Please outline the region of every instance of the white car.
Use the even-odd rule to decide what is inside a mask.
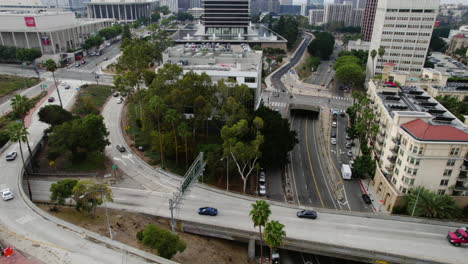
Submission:
[[[260,195],[264,196],[265,194],[266,196],[266,187],[264,185],[260,185],[259,190]]]
[[[337,122],[335,121],[333,121],[332,126],[334,128],[338,127],[337,126]]]
[[[332,145],[336,145],[337,143],[337,142],[336,138],[331,138],[331,143]]]
[[[17,156],[17,152],[14,151],[9,153],[6,155],[6,161],[11,161],[15,160]]]
[[[9,200],[13,199],[13,194],[9,188],[7,188],[0,191],[0,192],[2,196],[2,199],[6,201]]]
[[[262,184],[265,184],[266,180],[266,177],[264,172],[262,171],[261,170],[259,178],[259,182]]]

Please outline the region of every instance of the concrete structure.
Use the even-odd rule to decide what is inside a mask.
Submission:
[[[108,19],[100,19],[96,20],[84,19],[76,19],[73,12],[63,12],[61,13],[6,13],[0,14],[0,45],[7,46],[12,46],[22,48],[36,48],[41,50],[43,54],[54,54],[63,53],[70,49],[79,49],[86,39],[95,34],[102,29],[111,26],[112,20]]]
[[[431,85],[423,87],[426,92],[434,98],[438,96],[445,97],[451,97],[455,98],[459,101],[464,101],[464,102],[468,101],[468,83],[451,82],[447,82],[447,80],[450,76],[448,73],[442,72],[432,69],[423,69],[422,75],[421,77],[425,79],[430,80],[438,81],[440,85]]]
[[[179,8],[179,4],[178,0],[160,0],[159,2],[159,6],[167,6],[171,12],[178,12]]]
[[[200,19],[202,16],[204,12],[204,9],[202,8],[191,8],[186,11],[191,14],[194,18],[195,19]]]
[[[449,34],[448,38],[447,38],[450,43],[450,39],[451,40],[453,36],[460,34],[468,34],[468,25],[462,25],[464,26],[460,26],[459,29],[451,29]]]
[[[229,1],[205,0],[203,4],[205,12],[203,17],[203,21],[207,34],[226,35],[246,34],[250,21],[250,1],[241,0]]]
[[[377,6],[378,0],[367,0],[365,4],[364,14],[363,15],[361,32],[363,35],[363,40],[366,41],[371,41],[372,34],[374,23],[375,14]]]
[[[353,9],[351,2],[345,1],[344,4],[331,4],[325,5],[323,19],[323,23],[327,24],[334,22],[342,22],[346,26],[360,26],[362,22],[363,10],[361,9]]]
[[[256,14],[264,12],[271,12],[278,13],[280,10],[280,2],[277,0],[252,0],[250,1],[251,7],[251,12],[252,14]]]
[[[370,42],[364,41],[360,40],[362,39],[355,40],[357,41],[350,40],[347,45],[347,49],[348,51],[355,50],[360,50],[369,51],[370,46]]]
[[[190,7],[190,0],[177,0],[178,13],[179,12],[186,12]]]
[[[425,60],[439,7],[439,0],[416,0],[412,1],[400,0],[379,0],[375,17],[370,50],[377,50],[382,46],[385,50],[385,54],[381,62],[381,57],[376,57],[377,63],[372,64],[372,59],[369,54],[367,69],[370,74],[374,66],[373,72],[377,74],[381,73],[382,69],[381,65],[390,62],[398,65],[396,70],[407,71],[417,76],[423,67]]]
[[[468,32],[464,33],[466,34],[459,34],[455,35],[452,37],[446,52],[447,54],[451,55],[456,51],[459,49],[466,47],[468,47]]]
[[[110,19],[114,19],[120,22],[127,23],[133,22],[140,18],[145,17],[151,17],[151,11],[153,10],[157,3],[155,0],[125,0],[121,1],[117,0],[91,0],[91,2],[86,2],[88,15],[89,18]]]
[[[260,98],[261,88],[262,56],[262,52],[251,50],[249,45],[209,44],[201,44],[195,45],[187,44],[185,45],[179,45],[167,49],[163,54],[163,63],[171,63],[180,65],[183,69],[185,73],[192,71],[199,74],[204,73],[210,76],[214,83],[222,79],[229,81],[233,81],[238,84],[244,84],[254,90],[255,100],[255,106]]]
[[[0,3],[0,11],[13,11],[26,12],[49,11],[64,11],[64,6],[59,4],[59,2],[55,2],[51,3],[50,1],[46,0],[20,0],[22,1],[14,0],[2,0]]]
[[[375,176],[373,182],[375,192],[379,195],[378,199],[383,200],[385,208],[390,212],[399,203],[402,196],[411,188],[421,186],[442,194],[457,195],[468,195],[468,178],[466,174],[468,163],[465,161],[468,149],[468,127],[458,119],[422,89],[432,86],[445,86],[448,76],[429,69],[423,69],[421,78],[410,77],[410,72],[394,71],[394,65],[388,62],[384,69],[381,80],[371,79],[368,84],[368,96],[372,103],[373,111],[375,115],[375,122],[379,124],[380,130],[376,137],[372,139],[373,155],[378,162]],[[400,83],[400,87],[393,84]]]
[[[324,10],[322,9],[310,9],[309,12],[309,24],[314,25],[319,25],[323,24]]]
[[[190,8],[200,8],[202,7],[201,0],[190,0]]]

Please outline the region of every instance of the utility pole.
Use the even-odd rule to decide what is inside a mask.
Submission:
[[[104,199],[103,188],[100,189],[101,193],[101,198],[103,201],[106,215],[107,223],[109,231],[110,239],[113,240],[113,236],[110,224],[109,219],[108,211],[106,203],[106,199]]]
[[[173,200],[171,199],[169,199],[169,208],[171,212],[171,229],[172,233],[175,233],[175,220],[173,214],[174,207],[173,204]]]
[[[415,212],[418,201],[420,194],[420,193],[422,189],[422,187],[419,187],[419,188],[416,200],[414,205],[413,208],[411,216],[413,217]]]

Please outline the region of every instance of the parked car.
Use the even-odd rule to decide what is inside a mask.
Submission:
[[[458,229],[454,232],[449,232],[447,236],[447,240],[453,245],[457,247],[461,246],[463,244],[468,244],[468,233],[463,229]]]
[[[80,67],[81,64],[80,63],[76,63],[75,66],[76,68]]]
[[[259,185],[259,191],[260,195],[265,196],[266,194],[266,186],[264,185]]]
[[[336,138],[336,132],[332,131],[331,133],[331,137],[334,138]]]
[[[115,92],[113,95],[114,97],[118,97],[119,96],[119,92]]]
[[[54,102],[55,100],[55,98],[53,97],[49,97],[48,100],[48,102]]]
[[[264,171],[261,171],[259,177],[259,182],[263,184],[265,184],[266,180],[266,176]]]
[[[17,156],[17,152],[14,151],[9,153],[6,155],[6,161],[11,161],[15,160]]]
[[[85,65],[83,64],[86,64],[86,62],[87,61],[83,60],[82,59],[81,64]]]
[[[337,127],[337,122],[335,121],[332,122],[332,127],[335,128]]]
[[[316,219],[317,217],[317,213],[315,211],[309,210],[301,210],[297,212],[297,217],[302,218]]]
[[[353,155],[352,151],[348,151],[347,154],[348,157],[352,157]]]
[[[366,204],[370,205],[372,202],[370,196],[367,194],[362,194],[362,198]]]
[[[340,115],[341,117],[345,117],[346,116],[345,112],[341,112]]]
[[[332,145],[336,145],[337,143],[337,142],[336,138],[331,138],[331,143]]]
[[[345,140],[351,140],[352,139],[347,133],[345,138],[347,139]]]
[[[117,150],[121,152],[125,152],[126,151],[125,147],[120,145],[116,145]]]
[[[349,133],[351,129],[350,127],[346,127],[346,132]]]
[[[117,99],[117,104],[121,104],[123,102],[123,98],[122,97]]]
[[[350,142],[346,142],[345,148],[346,147],[347,148],[351,148],[352,146]]]
[[[215,216],[218,214],[218,210],[216,208],[208,207],[201,207],[203,208],[199,208],[198,212],[200,215],[204,215]]]
[[[0,191],[0,192],[3,200],[5,201],[13,199],[13,194],[9,188],[7,188]]]
[[[350,168],[352,169],[354,164],[354,160],[350,160],[349,163]]]

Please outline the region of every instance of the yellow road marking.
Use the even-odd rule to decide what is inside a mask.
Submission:
[[[52,244],[45,242],[34,240],[17,234],[13,232],[6,229],[4,229],[0,227],[0,231],[4,232],[11,235],[21,239],[28,240],[38,244],[48,245],[47,246],[53,247],[64,250],[68,252],[70,252],[72,251],[65,248]]]
[[[316,189],[317,193],[321,203],[323,209],[325,207],[320,193],[316,179],[312,169],[312,165],[311,158],[308,141],[308,129],[307,127],[308,123],[308,119],[306,119],[305,128],[305,133],[306,147],[309,164],[309,166],[313,179]]]

